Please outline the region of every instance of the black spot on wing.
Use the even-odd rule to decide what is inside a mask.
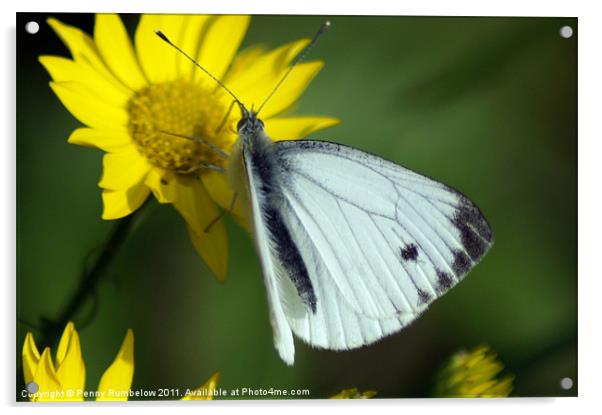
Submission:
[[[437,277],[439,286],[438,287],[439,291],[443,292],[451,288],[452,284],[453,284],[453,280],[450,274],[446,272],[437,269],[436,272]]]
[[[280,262],[295,286],[299,295],[302,300],[311,310],[315,315],[316,311],[316,296],[304,262],[278,210],[268,205],[262,213],[272,242],[276,253]]]
[[[470,200],[461,195],[459,204],[452,220],[452,222],[460,232],[462,244],[468,254],[473,261],[478,261],[487,250],[493,241],[493,237],[491,229],[485,218],[477,207]]]
[[[410,261],[408,260],[416,261],[416,260],[418,256],[418,250],[416,245],[412,243],[411,243],[404,246],[406,247],[401,248],[401,256],[404,261]]]

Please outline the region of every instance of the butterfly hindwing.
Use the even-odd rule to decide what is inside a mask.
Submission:
[[[263,213],[267,205],[266,196],[270,183],[265,182],[271,180],[266,176],[265,167],[261,165],[261,156],[249,151],[243,151],[242,156],[242,162],[245,172],[247,192],[253,220],[253,232],[260,261],[267,293],[269,313],[274,336],[274,344],[282,360],[289,365],[294,364],[294,344],[291,329],[283,309],[282,298],[292,298],[297,299],[292,291],[283,291],[290,287],[292,282],[281,266],[267,222],[267,218]]]

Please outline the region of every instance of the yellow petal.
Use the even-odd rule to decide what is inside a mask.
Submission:
[[[28,332],[25,339],[22,351],[23,361],[23,368],[25,383],[27,384],[32,381],[33,381],[36,370],[40,359],[40,355],[35,343],[32,332]]]
[[[228,255],[227,246],[227,235],[222,219],[212,226],[209,232],[198,233],[190,226],[188,226],[188,232],[194,247],[205,263],[213,273],[218,282],[223,282],[226,280]]]
[[[513,376],[507,376],[501,380],[494,386],[484,393],[483,397],[504,397],[509,396],[513,389]]]
[[[220,282],[225,280],[227,269],[227,238],[223,220],[216,221],[206,233],[205,230],[210,223],[219,216],[220,212],[205,189],[201,181],[195,178],[177,175],[174,180],[169,181],[164,187],[163,191],[166,200],[171,200],[175,207],[185,220],[188,226],[189,234],[196,250]]]
[[[234,62],[231,68],[226,75],[225,82],[247,106],[257,108],[267,97],[285,73],[289,64],[309,43],[310,39],[301,39],[289,43],[268,52],[264,52],[259,48],[254,48],[244,51]],[[296,68],[291,74],[300,69]],[[262,118],[266,118],[262,111]]]
[[[466,376],[470,379],[475,381],[479,381],[485,379],[494,378],[497,374],[503,370],[503,366],[499,361],[487,362],[483,361],[477,366],[466,369]]]
[[[483,395],[483,393],[496,384],[497,380],[490,380],[488,381],[484,381],[464,388],[463,395],[467,397],[477,397]]]
[[[102,190],[103,209],[102,218],[106,220],[117,219],[127,216],[139,208],[146,199],[150,193],[148,187],[141,183],[128,189],[115,191],[111,190]]]
[[[60,396],[55,395],[60,394],[63,390],[56,373],[51,357],[50,348],[45,348],[41,356],[33,381],[37,383],[38,387],[38,391],[37,396],[33,396],[33,400],[40,401],[46,401],[61,400]],[[49,395],[54,393],[54,397]]]
[[[171,203],[175,200],[176,194],[173,186],[168,186],[168,184],[171,180],[175,180],[175,174],[159,168],[155,168],[150,171],[145,180],[145,184],[149,187],[158,201],[163,204]]]
[[[215,372],[209,379],[209,380],[202,385],[198,387],[190,394],[181,399],[183,400],[212,400],[214,392],[217,387],[217,383],[219,380],[220,375],[219,372]]]
[[[291,61],[307,46],[310,41],[309,39],[300,39],[281,46],[273,50],[267,51],[261,46],[256,46],[248,48],[241,52],[234,61],[230,69],[224,78],[225,83],[232,88],[236,92],[240,93],[245,89],[252,87],[258,82],[267,77],[272,78],[270,82],[277,81],[278,76],[281,75]],[[252,105],[249,103],[245,102],[245,104]]]
[[[146,176],[152,168],[145,157],[140,154],[135,146],[128,146],[123,151],[108,153],[103,156],[103,174],[98,186],[104,189],[115,190],[123,190],[134,186],[144,180]]]
[[[132,329],[128,329],[125,338],[117,355],[114,361],[104,373],[101,378],[98,388],[99,395],[96,401],[127,401],[128,397],[127,393],[130,389],[132,382],[134,371],[134,337]]]
[[[258,75],[248,74],[248,68],[258,63],[258,59],[264,57],[267,53],[264,46],[258,45],[252,45],[241,51],[235,58],[230,68],[224,78],[224,81],[238,82],[238,86],[245,85],[244,80],[242,83],[237,77],[254,77],[256,80]],[[264,74],[272,71],[272,66],[263,60],[260,62],[265,62],[264,70]]]
[[[369,390],[362,392],[359,391],[358,388],[350,388],[348,389],[343,389],[338,393],[330,397],[330,399],[368,399],[376,396],[377,392],[373,390]]]
[[[116,88],[127,89],[114,75],[106,66],[99,54],[96,46],[90,36],[80,29],[72,26],[66,25],[53,18],[49,18],[47,22],[65,44],[71,53],[74,60],[79,63],[87,62],[90,65],[108,81],[113,83]]]
[[[157,29],[162,31],[172,42],[176,42],[182,29],[185,16],[181,15],[151,14],[143,14],[141,18],[135,33],[135,46],[139,62],[146,77],[150,83],[160,83],[176,79],[178,75],[176,68],[176,63],[179,52],[159,38],[154,31]]]
[[[119,16],[115,14],[97,14],[94,29],[94,39],[100,54],[108,66],[115,75],[119,79],[132,90],[139,90],[147,85],[147,81],[140,67],[134,50],[130,41],[128,33]]]
[[[202,37],[209,22],[216,17],[206,15],[187,15],[184,19],[177,41],[177,45],[190,56],[196,56],[200,46]],[[176,54],[176,70],[180,77],[191,80],[196,72],[201,71],[191,61],[181,54]],[[170,39],[175,42],[177,39]]]
[[[106,104],[122,108],[126,108],[127,104],[133,93],[120,85],[107,79],[100,73],[87,61],[76,61],[62,57],[45,55],[39,57],[39,61],[49,73],[52,79],[57,83],[66,82],[72,82],[76,84],[82,84],[84,89],[92,95],[96,97],[102,97],[102,101]]]
[[[69,322],[61,338],[57,352],[57,364],[56,375],[62,387],[66,392],[71,391],[75,394],[73,396],[83,397],[81,393],[84,389],[85,385],[85,367],[81,351],[81,347],[78,333],[74,328],[73,323]]]
[[[68,348],[71,340],[72,335],[75,330],[73,322],[69,321],[66,326],[61,336],[57,350],[56,359],[57,365],[60,365],[64,359],[67,353]]]
[[[314,132],[339,124],[340,120],[331,117],[319,116],[306,116],[302,117],[272,118],[265,120],[265,127],[269,137],[275,140],[291,140],[304,138]]]
[[[224,210],[229,210],[234,196],[234,193],[227,178],[224,174],[214,171],[208,171],[201,176],[204,185],[213,200]],[[233,208],[231,212],[229,212],[239,224],[247,230],[251,230],[251,224],[248,210],[247,201],[242,198],[242,195],[239,194],[236,200]]]
[[[281,113],[290,108],[298,99],[312,80],[324,66],[324,62],[309,62],[307,63],[299,64],[277,91],[269,100],[261,111],[262,120],[270,117]],[[243,96],[248,96],[250,101],[260,105],[265,99],[276,84],[276,82],[271,82],[267,79],[249,88],[244,90]]]
[[[470,354],[465,361],[464,364],[467,368],[470,368],[475,366],[480,363],[486,359],[486,355],[480,351],[478,351]]]
[[[88,126],[101,129],[109,129],[127,125],[128,119],[128,114],[125,108],[109,104],[103,101],[103,97],[95,95],[93,91],[87,88],[82,84],[74,82],[61,82],[59,83],[51,82],[50,86],[66,108],[81,122]]]
[[[250,16],[234,15],[226,15],[217,17],[210,22],[203,40],[197,57],[197,61],[214,76],[218,79],[222,79],[226,71],[230,65],[246,33],[250,20]],[[196,79],[206,79],[206,75],[198,70],[195,74]]]
[[[79,128],[74,130],[68,139],[69,143],[83,146],[94,147],[107,152],[114,152],[123,151],[133,143],[126,129],[104,130],[89,128]]]

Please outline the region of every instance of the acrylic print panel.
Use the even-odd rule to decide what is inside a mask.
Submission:
[[[17,155],[18,159],[17,400],[116,400],[394,398],[577,395],[577,188],[576,75],[578,23],[575,18],[121,15],[19,13],[17,17]],[[331,25],[300,64],[294,68],[255,118],[253,114],[327,19]],[[249,111],[246,115],[226,89],[154,33],[156,28],[225,85]],[[301,138],[334,142],[347,147],[309,142],[277,142]]]

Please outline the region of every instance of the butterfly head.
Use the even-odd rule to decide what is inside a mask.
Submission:
[[[257,117],[257,113],[253,110],[249,111],[242,105],[240,105],[241,111],[241,118],[238,123],[237,128],[239,135],[244,135],[251,136],[264,129],[264,124],[262,120]]]

